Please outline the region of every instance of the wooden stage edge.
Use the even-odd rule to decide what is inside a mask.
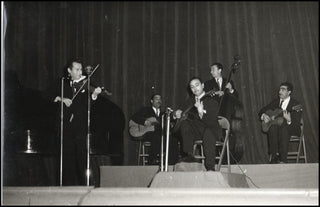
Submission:
[[[198,166],[190,164],[182,167],[178,172],[176,166],[170,166],[169,172],[157,172],[156,166],[101,166],[101,179],[106,183],[100,187],[88,186],[65,186],[61,187],[57,186],[39,187],[3,187],[3,196],[1,201],[3,205],[319,205],[318,172],[318,163],[311,164],[257,165],[231,165],[231,173],[228,174],[224,165],[221,172],[209,172],[196,170]],[[243,175],[239,167],[246,171],[246,176]],[[256,185],[250,184],[249,177]],[[148,186],[142,187],[147,184],[148,182]]]

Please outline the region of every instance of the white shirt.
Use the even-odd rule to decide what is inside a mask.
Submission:
[[[281,105],[282,110],[286,110],[290,100],[290,96],[288,97],[287,98],[283,100],[282,107]],[[279,104],[279,106],[282,100],[281,98]]]
[[[160,109],[158,107],[158,109],[154,107],[152,107],[156,115],[159,116],[160,114]]]
[[[222,85],[222,77],[218,77],[217,79],[216,77],[216,82],[217,82],[220,89],[221,89]]]
[[[203,91],[201,95],[200,93],[200,96],[196,97],[198,96],[195,96],[195,100],[200,99],[205,95],[205,91]]]
[[[87,77],[82,75],[79,79],[71,81],[70,80],[70,84],[72,87],[74,83],[77,83],[81,81]],[[97,98],[97,96],[95,96],[92,94],[91,93],[91,98],[94,100],[98,99]],[[76,92],[76,90],[74,87],[74,92]],[[84,93],[85,90],[86,89],[82,89]]]
[[[71,87],[74,83],[77,83],[81,81],[87,77],[82,75],[78,80],[74,80],[70,81],[70,83]]]

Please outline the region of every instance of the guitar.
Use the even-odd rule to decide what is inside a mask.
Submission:
[[[262,121],[262,130],[263,132],[267,132],[272,125],[276,125],[280,126],[283,123],[284,119],[282,116],[279,116],[282,114],[283,110],[279,108],[272,110],[267,110],[265,113],[272,119],[268,122]],[[293,106],[290,111],[302,111],[302,105],[298,104],[298,105]]]
[[[178,131],[180,127],[182,121],[187,119],[188,118],[188,114],[190,110],[195,106],[193,105],[192,105],[187,108],[187,109],[182,112],[181,117],[182,118],[177,119],[177,120],[173,128],[173,131],[174,133]],[[212,97],[216,95],[215,90],[213,89],[205,93],[205,95],[199,100],[203,100],[206,97]]]
[[[156,120],[156,118],[155,117],[151,117],[147,119],[145,120],[147,120],[152,123],[151,124],[150,126],[141,125],[137,123],[132,120],[129,121],[129,134],[133,137],[138,138],[142,138],[146,133],[155,131],[155,125],[160,123]]]

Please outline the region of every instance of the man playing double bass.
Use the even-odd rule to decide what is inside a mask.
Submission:
[[[212,64],[210,68],[210,73],[212,78],[204,83],[204,90],[207,92],[214,90],[216,96],[213,97],[218,101],[219,105],[219,109],[218,115],[227,118],[230,123],[231,128],[229,140],[230,150],[234,161],[240,161],[243,155],[244,149],[244,144],[243,140],[245,137],[245,129],[243,126],[243,107],[238,97],[238,91],[235,89],[233,81],[231,79],[231,74],[235,72],[240,66],[240,60],[238,55],[234,57],[235,62],[232,64],[228,79],[222,77],[222,72],[224,69],[222,64],[217,62]]]
[[[234,87],[233,81],[227,82],[227,79],[222,77],[223,65],[220,63],[216,62],[211,65],[210,69],[210,73],[212,77],[212,79],[205,81],[204,86],[204,90],[207,92],[211,90],[214,90],[216,95],[217,100],[220,105],[219,115],[226,117],[230,122],[231,116],[234,112],[233,101],[238,99],[238,93],[236,89]]]

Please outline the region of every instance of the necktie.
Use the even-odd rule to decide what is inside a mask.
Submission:
[[[279,105],[279,108],[282,108],[283,101],[282,99]]]
[[[75,89],[74,82],[72,81],[70,81],[71,89],[72,87],[72,93],[74,97],[74,95],[76,91],[76,87]]]
[[[160,113],[160,109],[157,109],[157,115],[159,118]]]

